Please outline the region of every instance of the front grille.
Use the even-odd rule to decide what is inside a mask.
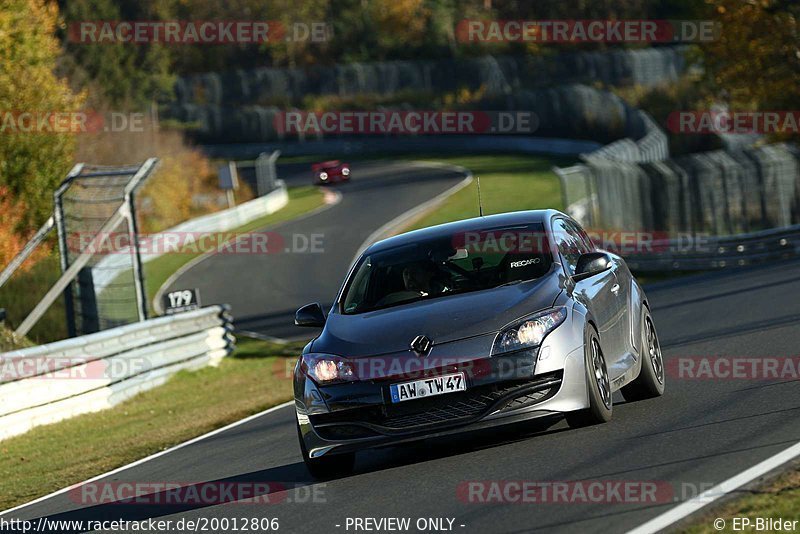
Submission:
[[[387,408],[388,416],[379,425],[392,429],[401,429],[431,424],[447,422],[464,418],[470,418],[485,411],[498,400],[518,386],[510,386],[503,389],[496,389],[483,392],[469,391],[432,398],[425,401],[420,401],[420,405],[427,402],[427,406],[404,407],[400,404]],[[403,408],[411,408],[415,412],[403,415],[394,413],[404,411]],[[461,399],[451,398],[459,395]]]
[[[374,435],[421,431],[435,425],[463,424],[496,410],[504,412],[535,404],[555,394],[560,386],[561,372],[539,376],[533,380],[476,387],[463,392],[448,394],[410,402],[362,408],[312,416],[312,423],[324,439],[350,439]]]

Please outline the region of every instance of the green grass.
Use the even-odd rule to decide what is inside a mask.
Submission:
[[[230,233],[244,233],[262,229],[298,217],[322,206],[324,200],[323,194],[317,187],[311,186],[288,188],[289,203],[283,208],[274,213],[259,218],[247,224],[230,231]],[[192,260],[202,255],[202,253],[192,252],[166,254],[146,263],[144,267],[146,293],[151,304],[158,290],[174,272]]]
[[[756,518],[767,518],[787,520],[800,520],[800,466],[795,465],[794,469],[786,473],[773,482],[744,497],[730,501],[719,507],[713,508],[686,527],[681,531],[693,534],[708,534],[716,532],[733,532],[733,518],[745,517],[751,519],[751,525],[756,525]],[[722,531],[715,529],[713,525],[716,518],[721,518],[725,520],[725,527]]]
[[[142,393],[115,407],[98,412],[79,416],[54,424],[38,427],[22,435],[0,441],[0,510],[6,509],[144,457],[288,400],[293,396],[289,372],[304,343],[278,345],[244,338],[233,355],[223,360],[218,367],[208,367],[192,372],[180,371],[164,385]]]
[[[552,158],[523,155],[476,155],[472,156],[448,156],[424,157],[422,161],[434,161],[462,166],[470,169],[475,177],[480,177],[481,194],[484,215],[513,211],[548,208],[561,209],[562,203],[560,182],[551,169],[555,165],[570,165],[571,160],[556,160]],[[466,218],[478,216],[477,180],[448,198],[434,210],[413,222],[408,229],[416,229]]]

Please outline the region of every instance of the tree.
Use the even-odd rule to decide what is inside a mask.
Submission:
[[[63,70],[68,70],[72,81],[83,87],[91,87],[93,95],[91,106],[110,105],[118,109],[145,109],[153,101],[163,95],[171,94],[174,78],[171,73],[172,60],[169,50],[161,44],[107,43],[92,43],[80,42],[79,33],[73,30],[82,21],[150,20],[159,18],[159,13],[152,10],[145,4],[119,5],[111,0],[76,0],[67,3],[63,11],[67,29]]]
[[[57,19],[57,9],[55,5],[44,0],[0,0],[0,120],[0,127],[5,126],[0,133],[0,187],[7,186],[13,195],[28,206],[26,216],[20,220],[17,229],[24,232],[42,223],[52,209],[52,195],[55,187],[71,165],[75,140],[73,134],[46,132],[39,129],[24,132],[14,128],[21,113],[45,114],[63,112],[78,112],[83,96],[73,94],[65,80],[59,78],[53,73],[60,50],[55,34]]]
[[[731,107],[741,107],[764,110],[794,110],[800,100],[800,5],[792,1],[768,0],[706,0],[720,26],[719,38],[702,46],[703,59],[709,84],[718,92],[725,91],[729,96]]]

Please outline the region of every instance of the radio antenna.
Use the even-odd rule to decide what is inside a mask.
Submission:
[[[476,177],[477,183],[478,200],[479,206],[479,216],[483,217],[482,202],[480,186],[480,176]]]

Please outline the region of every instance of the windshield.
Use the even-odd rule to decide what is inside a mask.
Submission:
[[[532,225],[496,228],[461,233],[447,237],[426,240],[381,251],[362,257],[349,282],[342,299],[342,313],[355,314],[417,301],[444,297],[450,295],[489,289],[504,285],[537,279],[547,274],[552,262],[541,224]]]

